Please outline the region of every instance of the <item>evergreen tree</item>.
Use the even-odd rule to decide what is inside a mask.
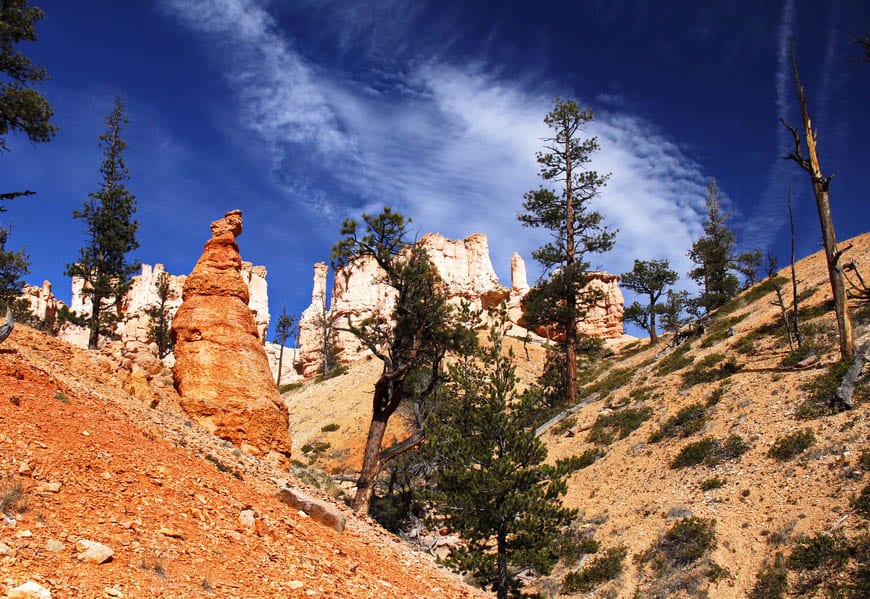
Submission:
[[[280,389],[283,364],[283,352],[287,340],[296,336],[296,318],[286,313],[286,305],[283,305],[281,314],[276,322],[274,342],[278,343],[280,347],[279,352],[278,372],[277,377],[276,384]]]
[[[30,272],[29,269],[30,263],[27,255],[23,249],[17,251],[7,250],[6,245],[11,228],[0,227],[0,302],[5,305],[13,305],[21,294],[23,283],[22,277]]]
[[[140,246],[136,238],[138,224],[134,217],[136,209],[135,197],[127,188],[125,182],[131,178],[122,154],[128,145],[122,138],[123,126],[128,122],[121,100],[118,96],[106,120],[107,128],[99,137],[104,156],[100,168],[102,180],[97,191],[90,193],[81,211],[73,211],[74,218],[83,220],[86,230],[86,245],[80,249],[79,261],[67,265],[66,274],[72,277],[78,276],[84,280],[83,294],[92,300],[92,314],[84,320],[90,332],[89,349],[97,348],[99,336],[108,333],[117,320],[121,303],[130,285],[130,278],[139,268],[138,262],[127,262],[127,254]]]
[[[358,221],[345,220],[340,233],[346,237],[333,247],[333,264],[336,270],[358,260],[373,259],[383,271],[382,281],[396,292],[392,315],[377,315],[358,324],[349,324],[346,330],[351,333],[383,363],[382,372],[374,387],[372,415],[353,507],[357,511],[368,510],[374,480],[383,464],[423,440],[420,428],[402,442],[382,451],[381,446],[389,419],[402,403],[423,404],[434,394],[440,382],[442,362],[447,351],[469,342],[472,333],[456,323],[447,301],[442,282],[424,249],[409,242],[407,228],[409,222],[404,216],[385,207],[379,215],[362,214],[366,230],[361,233]]]
[[[678,274],[671,269],[667,259],[646,261],[635,260],[633,270],[622,274],[621,281],[623,286],[639,294],[646,295],[649,301],[645,308],[635,300],[624,313],[624,318],[634,322],[648,331],[652,345],[657,342],[656,320],[657,308],[657,303],[667,287],[674,284],[678,279]]]
[[[425,450],[433,455],[435,465],[431,498],[439,508],[439,521],[459,533],[464,543],[448,557],[448,563],[462,572],[471,573],[480,584],[491,588],[499,599],[521,596],[517,576],[522,570],[547,575],[559,557],[555,547],[562,528],[569,524],[575,512],[563,507],[559,498],[566,492],[565,477],[577,468],[576,459],[561,460],[552,465],[546,464],[547,448],[536,435],[531,420],[541,401],[541,390],[535,387],[519,393],[512,351],[504,347],[505,331],[509,323],[503,303],[490,329],[488,345],[462,357],[450,367],[447,395],[437,420],[428,431]]]
[[[606,183],[607,177],[587,168],[593,152],[599,149],[597,138],[579,139],[583,127],[595,117],[591,110],[581,111],[575,102],[556,98],[553,109],[543,121],[555,134],[545,140],[544,152],[537,153],[541,179],[560,184],[557,191],[543,187],[525,193],[524,212],[518,218],[524,226],[548,229],[553,240],[532,253],[549,276],[529,292],[524,300],[526,310],[525,319],[529,326],[554,326],[562,342],[567,373],[564,395],[567,404],[576,399],[578,324],[584,314],[583,305],[591,299],[584,289],[588,281],[586,254],[607,251],[612,248],[615,233],[602,226],[603,216],[588,205]]]
[[[47,142],[55,135],[57,127],[49,123],[53,110],[42,94],[28,86],[49,79],[45,69],[35,65],[14,46],[21,41],[36,41],[35,23],[45,15],[38,7],[29,7],[26,0],[3,0],[0,4],[0,72],[3,76],[0,80],[0,152],[8,150],[6,134],[16,131],[23,132],[32,143]],[[25,195],[33,195],[32,191],[0,193],[0,200],[6,200]],[[5,209],[0,204],[0,212]]]
[[[698,307],[708,313],[722,305],[737,293],[739,286],[739,281],[733,273],[735,236],[726,224],[727,216],[721,209],[721,195],[717,189],[715,179],[711,179],[707,192],[706,204],[707,218],[704,223],[704,235],[694,242],[688,256],[696,266],[687,274],[701,286],[701,291],[696,301]]]
[[[672,334],[676,334],[686,322],[683,314],[689,302],[688,292],[668,290],[666,294],[666,298],[664,303],[658,306],[657,311],[661,318],[662,327],[664,331]]]
[[[744,275],[744,288],[747,289],[759,281],[758,274],[763,262],[763,253],[759,248],[743,253],[737,256],[735,261],[737,271]]]
[[[158,356],[161,360],[174,350],[174,343],[171,336],[171,315],[167,303],[170,298],[170,281],[168,273],[164,271],[158,275],[156,286],[158,304],[145,310],[151,321],[149,327],[149,339],[158,345]]]

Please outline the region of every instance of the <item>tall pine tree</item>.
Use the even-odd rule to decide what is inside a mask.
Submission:
[[[138,223],[134,218],[136,207],[135,196],[127,189],[126,182],[130,177],[123,155],[127,145],[122,136],[124,124],[128,123],[120,97],[116,97],[111,111],[106,120],[106,132],[99,136],[103,157],[100,168],[102,180],[97,191],[90,193],[81,211],[74,211],[73,216],[85,223],[86,241],[76,262],[67,265],[66,275],[84,279],[83,294],[92,300],[92,312],[83,320],[89,330],[89,349],[97,348],[100,335],[109,334],[118,318],[120,305],[130,285],[131,277],[139,268],[139,262],[127,262],[127,254],[139,247],[137,239]]]
[[[564,395],[566,404],[572,402],[576,396],[578,325],[584,314],[583,307],[588,279],[587,272],[589,265],[585,260],[586,254],[607,251],[612,249],[615,233],[602,225],[603,215],[589,208],[589,202],[598,195],[608,177],[587,168],[593,152],[600,149],[596,137],[581,139],[582,128],[595,117],[591,110],[581,110],[574,101],[555,99],[553,110],[543,120],[553,132],[553,137],[545,138],[544,152],[537,152],[537,161],[540,165],[539,175],[544,181],[557,183],[557,190],[542,187],[525,193],[524,212],[518,217],[522,225],[550,230],[552,241],[534,251],[532,256],[542,265],[549,276],[529,292],[524,300],[526,308],[525,319],[529,326],[543,325],[555,327],[557,334],[561,339],[567,368]]]
[[[446,524],[460,535],[464,542],[448,557],[448,563],[463,572],[471,573],[481,585],[490,587],[500,599],[519,595],[518,574],[523,570],[546,575],[559,558],[555,545],[562,529],[571,521],[575,511],[563,508],[560,498],[566,491],[565,477],[577,467],[576,457],[546,465],[547,448],[536,435],[533,420],[542,400],[541,390],[535,386],[520,394],[511,350],[504,348],[505,331],[509,323],[503,303],[492,322],[487,345],[451,364],[445,399],[435,423],[428,430],[425,451],[431,455],[435,465],[431,498],[439,508],[439,524]]]
[[[696,266],[688,274],[702,289],[696,301],[697,307],[708,313],[722,305],[738,293],[739,281],[732,271],[735,265],[734,249],[736,237],[727,225],[727,214],[722,211],[721,203],[722,197],[717,188],[715,179],[711,179],[707,189],[707,196],[705,202],[707,217],[704,223],[704,235],[693,243],[688,256]]]
[[[442,377],[442,362],[447,352],[466,343],[473,334],[456,322],[453,311],[448,304],[442,281],[424,248],[409,242],[407,228],[409,221],[386,206],[379,215],[361,215],[366,227],[362,232],[358,221],[346,220],[340,230],[344,238],[332,248],[335,269],[345,267],[358,260],[374,260],[383,272],[382,281],[395,291],[395,300],[392,315],[378,315],[357,324],[348,324],[346,330],[356,336],[383,364],[381,374],[375,385],[372,401],[372,415],[353,507],[357,511],[367,511],[370,503],[373,484],[383,464],[423,440],[421,422],[409,437],[392,447],[382,450],[381,446],[389,419],[404,402],[412,405],[425,403],[437,389]]]

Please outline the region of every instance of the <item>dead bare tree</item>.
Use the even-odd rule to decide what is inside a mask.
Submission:
[[[785,331],[790,353],[794,351],[794,337],[791,324],[783,295],[781,283],[782,279],[777,276],[776,259],[773,254],[767,254],[768,264],[767,271],[768,279],[773,287],[776,294],[776,299],[771,303],[780,309],[781,317]]]
[[[781,117],[780,121],[792,134],[795,144],[794,150],[784,158],[794,161],[809,174],[812,183],[820,221],[826,258],[836,313],[839,337],[841,359],[850,360],[855,356],[854,330],[848,307],[843,272],[839,262],[843,252],[837,249],[835,232],[830,209],[829,196],[830,183],[833,176],[823,177],[817,153],[818,132],[813,130],[807,107],[804,89],[800,81],[792,41],[791,54],[796,88],[801,111],[803,127],[808,154],[808,158],[803,157],[801,137],[797,129],[791,126]]]

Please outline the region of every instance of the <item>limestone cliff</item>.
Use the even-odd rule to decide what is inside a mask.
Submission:
[[[389,319],[393,309],[394,291],[382,282],[382,271],[372,259],[356,260],[335,273],[331,301],[327,303],[328,268],[324,262],[316,264],[311,305],[303,312],[300,320],[299,359],[302,375],[314,376],[322,370],[325,334],[330,336],[335,360],[341,363],[352,362],[365,353],[355,336],[343,330],[350,323],[358,323],[367,318],[378,317]],[[474,234],[462,240],[450,240],[439,234],[426,234],[418,243],[426,249],[430,259],[444,282],[450,302],[468,301],[477,309],[484,310],[506,299],[512,323],[519,324],[522,317],[522,299],[529,290],[524,260],[516,253],[511,258],[511,289],[501,285],[491,263],[486,235]],[[601,291],[600,298],[594,305],[586,307],[587,315],[580,327],[582,332],[601,338],[619,337],[623,332],[622,326],[623,298],[618,286],[618,276],[606,273],[592,273],[591,286]],[[525,334],[525,330],[515,330],[514,334]],[[539,334],[546,338],[546,330]]]
[[[287,408],[278,394],[252,312],[248,306],[250,291],[242,273],[242,263],[236,239],[242,232],[241,211],[233,211],[211,224],[212,236],[206,243],[202,255],[184,285],[182,303],[172,322],[172,333],[176,343],[173,379],[181,398],[181,406],[193,420],[216,435],[229,441],[247,453],[265,458],[286,467],[291,453]]]

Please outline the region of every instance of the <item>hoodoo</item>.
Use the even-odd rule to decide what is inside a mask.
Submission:
[[[287,466],[291,452],[287,410],[277,391],[249,303],[249,288],[242,275],[242,262],[236,238],[243,232],[241,211],[232,211],[211,224],[212,238],[206,242],[202,255],[184,285],[183,301],[172,322],[176,361],[173,373],[175,386],[181,396],[182,407],[193,420],[216,435],[231,442],[245,452]]]

